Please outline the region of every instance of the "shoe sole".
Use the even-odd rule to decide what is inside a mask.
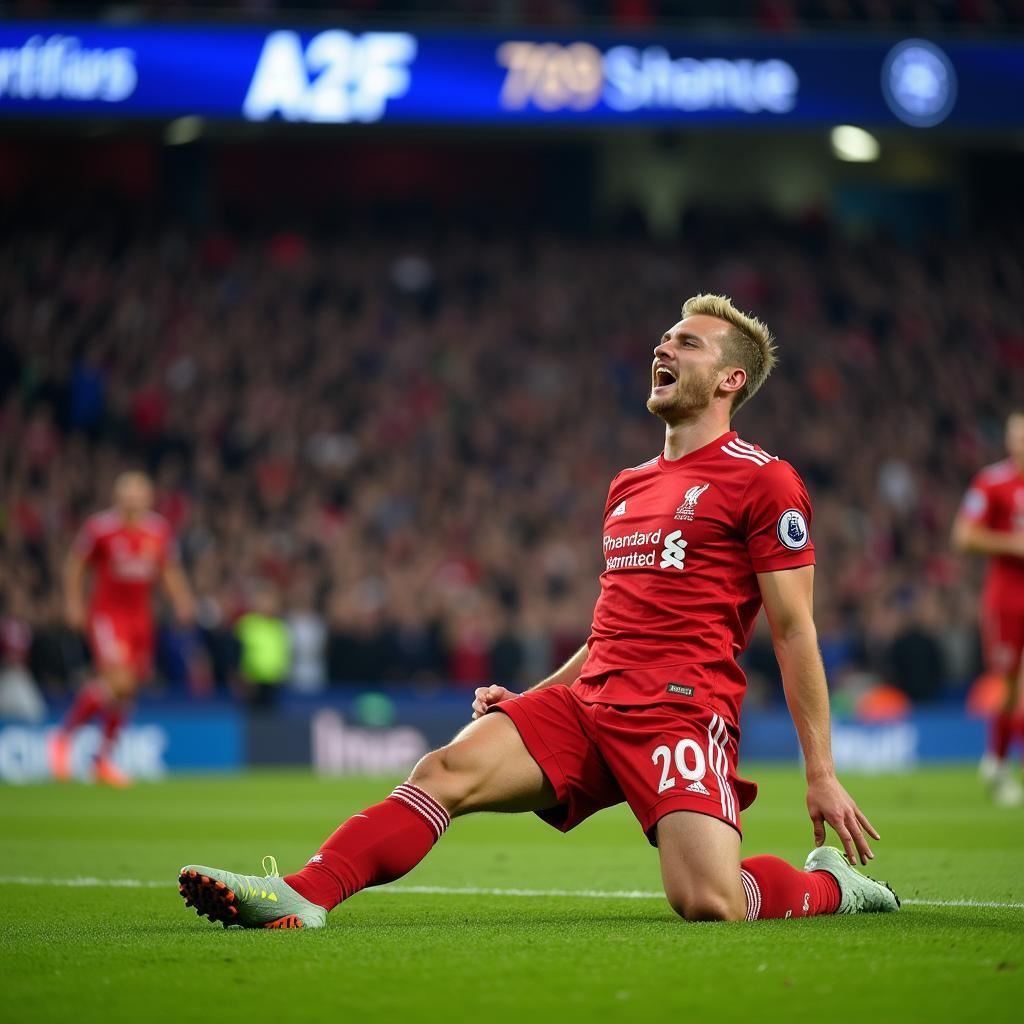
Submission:
[[[207,916],[211,922],[220,922],[225,928],[236,925],[269,929],[289,929],[306,927],[298,915],[287,915],[279,919],[255,926],[240,925],[236,894],[223,882],[213,879],[194,870],[179,873],[179,891],[187,907],[194,908],[198,916]]]

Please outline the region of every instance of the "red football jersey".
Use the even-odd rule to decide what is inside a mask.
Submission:
[[[1024,474],[1008,459],[984,468],[971,483],[961,506],[961,514],[969,521],[995,531],[1024,534]],[[1024,612],[1024,559],[1007,555],[999,555],[989,558],[982,601],[989,607]]]
[[[105,614],[150,616],[152,612],[151,591],[173,550],[173,538],[167,521],[155,513],[148,513],[136,523],[127,523],[114,509],[96,514],[88,519],[77,537],[74,547],[75,553],[93,567],[95,578],[90,604],[90,611],[102,610]]]
[[[605,511],[603,544],[606,563],[588,645],[589,654],[575,687],[585,701],[627,706],[688,699],[713,708],[736,725],[747,681],[736,659],[746,647],[762,602],[756,574],[814,564],[813,546],[810,539],[811,505],[805,488],[794,468],[730,432],[680,459],[669,462],[662,456],[618,474],[612,482]]]

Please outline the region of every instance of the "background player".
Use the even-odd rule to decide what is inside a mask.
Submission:
[[[1021,708],[1024,638],[1024,410],[1016,410],[1006,419],[1005,440],[1008,458],[983,469],[973,480],[965,496],[953,530],[954,546],[961,551],[985,555],[989,557],[979,616],[986,667],[1006,681],[1005,700],[992,722],[987,750],[980,766],[983,779],[991,784],[998,803],[1018,806],[1024,798],[1020,781],[1007,759],[1015,732],[1024,744],[1024,712]]]
[[[687,920],[736,920],[899,909],[892,890],[849,867],[873,857],[865,835],[879,836],[836,778],[831,755],[827,689],[812,617],[813,548],[810,543],[810,503],[793,468],[740,439],[728,428],[732,412],[759,389],[776,360],[768,328],[717,296],[696,296],[655,349],[648,409],[667,424],[663,454],[614,478],[605,508],[604,545],[607,560],[589,642],[557,672],[521,697],[497,686],[477,690],[473,721],[449,746],[427,755],[390,797],[345,821],[298,874],[260,879],[196,865],[183,868],[178,881],[185,901],[212,919],[254,927],[322,926],[328,910],[364,887],[400,878],[426,855],[454,817],[477,811],[534,811],[563,832],[604,807],[626,801],[659,854],[666,895],[674,909]],[[753,801],[757,787],[735,775],[744,678],[735,658],[746,645],[763,601],[806,763],[808,808],[819,848],[828,822],[844,842],[846,858],[830,847],[812,851],[802,872],[771,855],[740,860],[740,811]]]
[[[67,781],[71,775],[70,755],[72,735],[77,728],[99,715],[103,736],[95,767],[96,781],[124,786],[128,781],[110,757],[128,709],[140,685],[147,680],[152,664],[154,637],[152,590],[157,580],[163,584],[180,622],[191,622],[194,602],[176,555],[170,527],[164,518],[151,511],[154,489],[146,474],[126,471],[115,482],[113,507],[90,517],[83,526],[68,557],[65,572],[66,615],[72,627],[86,632],[99,677],[83,686],[50,744],[51,771],[55,778]],[[94,578],[91,598],[86,602],[86,574],[91,567]]]

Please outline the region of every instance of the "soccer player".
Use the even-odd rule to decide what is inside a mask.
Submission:
[[[79,691],[60,728],[51,738],[49,749],[51,773],[63,782],[71,778],[70,751],[74,731],[98,715],[104,737],[95,764],[96,781],[120,787],[131,781],[114,765],[110,755],[138,687],[147,680],[152,663],[154,630],[151,595],[155,582],[161,581],[181,622],[190,622],[194,611],[191,592],[176,555],[170,527],[162,517],[151,511],[154,490],[148,477],[140,472],[127,472],[116,478],[113,508],[89,517],[75,541],[65,567],[66,617],[73,628],[86,631],[98,676]],[[90,601],[85,600],[86,571],[91,567],[95,578]]]
[[[198,865],[183,867],[178,881],[187,905],[227,925],[282,928],[323,926],[328,911],[366,886],[391,882],[412,869],[441,838],[453,818],[477,811],[534,812],[563,832],[604,808],[626,800],[659,856],[665,893],[671,906],[686,920],[747,920],[899,909],[895,893],[850,866],[873,856],[866,836],[880,837],[837,779],[831,757],[828,694],[812,616],[813,553],[809,496],[793,468],[730,430],[731,415],[760,388],[775,363],[773,340],[765,324],[738,311],[727,298],[703,294],[686,301],[680,319],[655,347],[648,409],[666,423],[662,454],[618,475],[611,484],[604,516],[603,546],[606,560],[589,640],[564,666],[522,696],[495,685],[476,690],[472,722],[448,745],[425,756],[392,795],[343,822],[300,871],[285,877],[244,875]],[[789,705],[806,761],[807,805],[817,843],[801,871],[772,856],[740,857],[740,813],[756,796],[756,786],[737,775],[738,725],[746,679],[737,664],[762,604],[767,612]],[[826,822],[838,833],[846,852],[823,846]]]
[[[1022,785],[1007,759],[1015,731],[1024,742],[1024,709],[1020,707],[1022,685],[1024,641],[1024,409],[1017,409],[1006,419],[1005,440],[1008,458],[983,469],[970,484],[953,527],[953,544],[958,551],[982,554],[989,558],[981,601],[980,622],[986,668],[1006,680],[1005,700],[992,722],[986,752],[979,767],[982,778],[992,786],[996,802],[1011,807],[1024,801]]]

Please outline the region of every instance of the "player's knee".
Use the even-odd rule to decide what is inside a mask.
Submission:
[[[727,894],[708,889],[704,890],[683,891],[666,893],[670,904],[675,912],[687,922],[734,921],[743,920],[746,915],[746,906],[740,906],[736,900]]]
[[[134,694],[135,682],[131,669],[119,667],[107,668],[104,674],[104,683],[111,696],[116,700],[126,700]]]
[[[427,754],[419,761],[410,776],[410,782],[428,792],[444,806],[453,815],[457,815],[475,787],[471,767],[456,744],[451,744]]]

